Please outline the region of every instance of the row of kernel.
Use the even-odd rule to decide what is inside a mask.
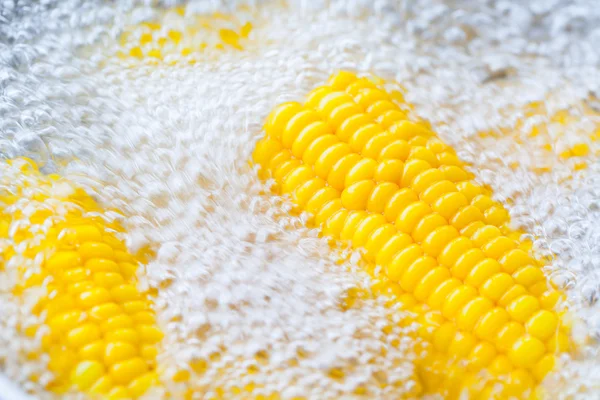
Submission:
[[[321,213],[321,209],[329,211],[326,213],[330,216],[333,214],[330,211],[338,212],[336,215],[342,216],[345,211],[347,214],[347,210],[339,210],[341,206],[339,201],[337,201],[338,196],[335,189],[324,187],[324,183],[315,180],[315,178],[310,176],[310,169],[304,168],[299,168],[300,164],[298,160],[293,160],[291,156],[286,159],[287,164],[282,166],[287,167],[280,170],[277,169],[277,165],[272,165],[273,163],[269,162],[269,167],[274,167],[275,171],[274,175],[277,181],[281,182],[283,179],[287,185],[283,192],[292,191],[296,186],[294,183],[302,182],[303,176],[307,178],[306,189],[304,184],[300,188],[308,190],[308,194],[315,194],[312,196],[305,195],[303,196],[294,196],[299,200],[302,206],[302,198],[308,198],[306,210],[313,213],[317,215],[316,220],[317,224],[323,222],[323,218],[319,219],[319,214]],[[358,240],[353,240],[355,247],[360,247],[365,243],[365,239],[368,239],[370,234],[373,234],[373,236],[377,236],[373,230],[380,232],[374,228],[376,228],[383,224],[385,220],[382,220],[381,215],[372,215],[368,217],[362,216],[358,213],[353,214],[354,219],[350,218],[349,217],[349,221],[353,221],[356,220],[356,223],[352,223],[349,225],[356,227],[361,221],[362,217],[371,218],[369,221],[371,226],[373,229],[364,231],[367,232],[362,235],[362,239]],[[412,203],[417,203],[411,210],[414,215],[416,209],[416,218],[406,218],[410,217],[410,213],[402,218],[398,217],[401,221],[399,222],[404,222],[406,227],[406,220],[413,223],[408,223],[408,227],[412,229],[408,229],[409,233],[413,233],[411,232],[415,224],[420,222],[419,218],[430,214],[432,210],[426,210],[423,204],[427,207],[427,204],[422,203],[420,204],[414,201]],[[363,190],[357,190],[356,193],[362,194],[362,198],[360,202],[358,202],[359,206],[354,208],[363,209],[368,206],[369,203],[367,198],[369,193],[374,190],[374,184],[367,175],[367,179],[356,183],[355,185],[362,184]],[[490,239],[490,234],[493,239],[493,234],[498,232],[493,232],[488,229],[478,235],[484,239],[484,244],[480,244],[479,247],[483,246],[488,243],[485,239]],[[380,229],[384,232],[387,228],[388,236],[392,236],[396,234],[393,230],[394,228],[391,224],[387,224],[391,226],[381,226]],[[343,239],[350,239],[352,235],[347,233],[345,235],[342,230],[338,230],[339,236],[334,234],[333,236],[337,237],[341,237]],[[492,250],[495,249],[500,252],[502,251],[502,246],[498,244],[499,240],[496,239],[495,246],[491,246]],[[487,269],[489,270],[489,266],[482,266],[479,270],[479,275],[481,275],[481,272],[490,272],[485,270]],[[484,224],[479,221],[483,226],[475,226],[475,228],[471,227],[473,229],[478,228],[475,233],[480,232],[481,228],[487,228]],[[412,200],[416,200],[416,196],[414,192],[411,193],[406,191],[402,195],[410,196],[411,194],[414,198]],[[526,306],[528,302],[520,301],[521,302],[514,307],[519,311],[519,305]],[[459,239],[455,229],[453,228],[454,235],[449,235],[455,237],[450,237],[450,240],[455,239]],[[291,119],[284,130],[284,135],[286,131],[291,131],[287,128],[289,128],[293,121]],[[391,188],[395,190],[388,191],[394,194],[398,194],[397,186]],[[353,194],[351,189],[353,188],[349,187],[343,192],[348,193],[349,191],[351,196]],[[443,210],[448,207],[445,207],[443,203],[439,210]],[[435,218],[431,221],[429,221],[430,225],[433,221],[433,225],[435,228]],[[319,188],[316,193],[309,189]],[[452,196],[446,196],[450,199],[450,203],[452,206]],[[453,211],[456,211],[461,205],[459,201],[459,207],[454,207]],[[428,211],[426,212],[419,213],[419,204],[422,211]],[[296,139],[302,139],[302,132]],[[444,224],[439,224],[438,228],[443,228]],[[297,141],[293,141],[290,145],[295,145]],[[299,189],[295,192],[305,193]],[[437,229],[438,237],[440,234],[440,229]],[[272,122],[277,120],[277,118],[269,120]],[[344,193],[342,195],[342,206],[343,204]],[[422,168],[421,170],[426,170],[427,172],[428,168]],[[471,189],[475,186],[471,185],[468,189]],[[297,152],[296,155],[300,156],[302,154]],[[287,106],[288,110],[289,109],[294,107]],[[438,221],[443,221],[439,218],[444,218],[442,217],[438,218]],[[262,151],[257,148],[258,153]],[[412,185],[412,181],[407,183]],[[368,190],[364,190],[365,185]],[[458,197],[454,195],[454,200]],[[432,244],[436,241],[432,239]],[[514,357],[518,359],[518,354]],[[318,174],[318,168],[315,168],[317,172]],[[363,220],[361,226],[365,223]],[[480,305],[484,303],[479,301]],[[345,215],[343,220],[346,221]],[[291,170],[295,170],[292,174]],[[340,222],[343,218],[339,218]],[[429,237],[429,235],[421,235],[425,236]],[[504,241],[504,245],[508,242]],[[422,272],[425,268],[421,268]],[[458,193],[457,191],[452,193]],[[345,231],[349,231],[346,228]],[[450,231],[447,228],[446,231]],[[442,235],[442,239],[445,237]],[[420,176],[416,174],[412,174],[415,175]],[[369,224],[367,222],[367,227]],[[465,243],[463,240],[463,245]],[[515,257],[513,255],[513,260]],[[439,270],[437,270],[439,275]],[[403,124],[406,126],[406,123]],[[352,196],[349,198],[352,199]],[[450,217],[451,215],[446,216]],[[486,232],[488,232],[486,236]],[[435,271],[435,269],[431,272]],[[525,303],[524,305],[521,303]],[[277,157],[273,158],[276,159]],[[423,214],[425,215],[418,215]]]

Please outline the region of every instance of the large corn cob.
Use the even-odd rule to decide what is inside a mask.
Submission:
[[[7,263],[13,259],[36,260],[32,264],[33,272],[24,266],[19,271],[23,276],[22,283],[13,289],[14,295],[21,295],[30,289],[46,285],[47,294],[41,298],[33,312],[43,317],[46,326],[27,327],[24,333],[40,337],[42,350],[49,355],[48,369],[54,374],[53,380],[47,385],[48,389],[61,393],[74,387],[78,390],[111,399],[139,397],[158,379],[155,372],[156,345],[163,336],[155,325],[155,317],[149,298],[137,290],[135,276],[140,260],[128,252],[124,244],[114,234],[122,230],[118,224],[101,218],[102,210],[87,193],[55,175],[41,175],[31,160],[19,159],[11,162],[14,168],[20,168],[25,178],[16,193],[0,192],[0,236],[11,243],[0,254]]]
[[[271,113],[265,127],[266,137],[258,143],[253,156],[262,177],[274,177],[277,192],[290,195],[298,211],[306,211],[312,215],[311,223],[322,229],[323,234],[361,250],[372,274],[381,281],[377,284],[398,295],[403,304],[419,312],[423,335],[432,345],[420,363],[425,387],[452,396],[459,395],[461,385],[472,394],[486,398],[528,395],[555,365],[555,353],[569,350],[569,339],[554,308],[561,294],[549,287],[539,264],[528,253],[529,245],[519,241],[520,234],[508,229],[508,212],[490,197],[490,191],[476,184],[455,153],[434,134],[424,122],[410,122],[400,91],[385,91],[373,81],[347,72],[333,75],[328,84],[311,92],[303,105],[295,102],[282,104]],[[485,385],[474,385],[482,373],[490,377]],[[455,366],[448,371],[448,362]]]

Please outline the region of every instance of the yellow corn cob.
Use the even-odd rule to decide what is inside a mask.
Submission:
[[[555,365],[555,354],[569,349],[568,333],[553,308],[561,295],[548,285],[538,263],[528,254],[529,244],[519,241],[519,233],[508,229],[508,212],[492,198],[489,190],[476,184],[453,150],[436,137],[425,122],[410,122],[400,91],[385,91],[372,80],[344,71],[332,76],[328,84],[311,92],[303,105],[295,102],[282,104],[271,113],[265,126],[266,136],[257,145],[252,158],[260,167],[260,176],[275,178],[275,191],[290,196],[298,210],[311,213],[313,225],[321,228],[324,235],[345,243],[362,252],[371,272],[379,279],[378,288],[397,295],[404,306],[418,312],[423,336],[431,344],[419,364],[425,387],[453,398],[466,389],[472,398],[526,397]],[[482,373],[490,377],[483,385],[475,385]]]
[[[137,290],[135,272],[141,260],[128,252],[123,242],[114,235],[122,230],[117,223],[110,223],[95,215],[102,211],[89,195],[55,175],[46,176],[39,173],[35,164],[28,159],[18,159],[11,162],[15,168],[20,168],[26,178],[16,194],[0,193],[1,220],[7,226],[16,221],[28,222],[9,237],[14,242],[2,255],[6,261],[15,254],[18,247],[26,244],[25,256],[45,256],[38,271],[13,291],[18,294],[47,282],[47,294],[41,298],[33,312],[43,316],[49,333],[43,336],[41,347],[50,357],[48,368],[54,375],[54,380],[47,388],[60,393],[74,388],[84,392],[109,398],[135,398],[144,393],[157,379],[155,369],[156,346],[163,336],[155,323],[155,317],[149,298]],[[27,218],[22,211],[8,208],[17,198],[28,199],[38,210]],[[39,242],[27,243],[32,236],[31,226],[40,224],[50,226]],[[36,193],[27,192],[34,187]],[[2,233],[8,237],[8,229]],[[69,189],[65,195],[65,184]]]

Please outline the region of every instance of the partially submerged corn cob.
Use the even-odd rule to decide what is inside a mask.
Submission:
[[[557,353],[567,351],[570,345],[568,333],[554,308],[561,295],[550,287],[538,263],[529,253],[529,244],[519,241],[520,233],[511,231],[507,224],[509,215],[502,205],[492,200],[490,191],[476,184],[453,150],[439,139],[425,122],[411,122],[401,92],[385,90],[375,81],[345,71],[332,76],[328,84],[311,91],[304,104],[293,102],[282,104],[271,113],[265,126],[266,136],[257,145],[253,156],[263,178],[274,178],[276,191],[290,196],[297,210],[311,213],[313,225],[321,228],[323,234],[361,251],[371,273],[378,281],[377,290],[392,293],[405,308],[417,312],[421,337],[427,341],[419,366],[424,387],[452,398],[467,390],[471,398],[505,398],[509,396],[526,397],[555,365]]]
[[[115,222],[110,222],[100,216],[104,212],[86,192],[56,175],[42,175],[30,159],[11,160],[12,168],[20,168],[24,179],[14,192],[0,192],[0,237],[8,240],[9,245],[2,248],[0,254],[7,265],[13,261],[30,260],[18,268],[23,282],[12,290],[18,296],[45,285],[47,291],[31,312],[42,316],[46,326],[27,327],[24,333],[41,338],[41,350],[49,355],[48,369],[55,375],[46,388],[60,393],[73,389],[111,399],[139,397],[157,382],[156,365],[157,343],[162,339],[162,333],[156,326],[155,315],[148,296],[139,292],[136,286],[136,271],[141,260],[128,252],[124,244],[115,234],[123,229]]]
[[[252,23],[232,15],[217,13],[208,16],[191,13],[187,15],[184,7],[177,7],[173,10],[166,11],[160,20],[149,21],[127,28],[120,37],[121,50],[117,50],[117,56],[122,59],[129,60],[146,60],[156,62],[164,60],[168,63],[176,63],[182,60],[188,63],[195,63],[197,55],[208,49],[231,49],[242,50],[244,45],[253,28]],[[243,15],[244,8],[236,12],[237,16]]]

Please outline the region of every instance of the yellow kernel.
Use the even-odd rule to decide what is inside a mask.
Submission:
[[[473,349],[476,343],[476,339],[471,333],[458,331],[450,343],[448,350],[448,354],[457,358],[462,359],[466,358]]]
[[[354,152],[362,153],[364,148],[368,141],[380,133],[384,132],[382,127],[377,124],[370,123],[359,128],[353,133],[348,142]]]
[[[303,154],[302,159],[304,163],[311,166],[314,165],[323,152],[328,148],[340,142],[337,136],[330,134],[326,134],[319,137],[310,144],[306,149]]]
[[[359,104],[365,109],[367,109],[374,104],[380,101],[389,100],[389,95],[384,91],[372,88],[366,88],[359,91],[354,100]]]
[[[350,102],[341,104],[336,107],[328,114],[323,114],[325,118],[327,118],[329,124],[337,133],[341,128],[342,124],[347,120],[353,116],[362,114],[362,109],[354,103],[348,103]]]
[[[391,261],[395,255],[413,243],[413,242],[410,236],[406,234],[401,232],[397,232],[383,245],[377,254],[376,260],[377,265],[387,266]]]
[[[389,110],[382,113],[377,119],[377,120],[385,129],[389,129],[395,124],[400,121],[408,119],[407,114],[399,110]]]
[[[490,372],[500,376],[507,374],[513,370],[513,366],[508,357],[503,354],[499,354],[492,362],[489,367]]]
[[[510,350],[517,339],[524,335],[525,331],[524,327],[520,324],[514,321],[510,321],[500,328],[500,329],[496,335],[495,343],[500,352],[506,352]],[[490,338],[486,338],[489,340]]]
[[[459,329],[466,331],[472,331],[481,318],[489,311],[493,308],[493,303],[489,300],[483,297],[479,296],[468,302],[460,311],[457,316],[457,325]]]
[[[425,203],[421,201],[416,201],[406,206],[402,212],[398,216],[396,220],[396,225],[399,230],[406,233],[411,234],[414,230],[419,221],[426,215],[430,214],[432,211],[430,207]]]
[[[409,245],[394,255],[392,260],[387,267],[387,274],[390,279],[394,282],[399,282],[403,275],[405,270],[411,265],[420,257],[423,255],[420,245],[413,244]]]
[[[439,157],[444,154],[446,155],[449,153],[442,153],[437,155],[437,158],[440,159],[440,165],[439,169],[443,172],[446,179],[452,182],[457,183],[467,180],[471,179],[473,177],[466,171],[459,166],[451,165],[446,165],[447,157]],[[453,161],[458,159],[454,156]]]
[[[410,152],[410,145],[405,140],[397,139],[392,142],[382,149],[379,154],[378,161],[389,159],[394,159],[402,161],[406,161]]]
[[[128,342],[134,344],[138,344],[139,340],[139,335],[136,330],[129,328],[124,329],[120,329],[112,331],[107,332],[104,337],[107,342],[117,342],[121,341]]]
[[[339,192],[335,189],[331,187],[325,187],[320,189],[310,198],[305,207],[305,211],[313,215],[317,215],[322,208],[330,201],[339,198],[340,196]]]
[[[318,213],[315,215],[314,224],[319,227],[327,221],[331,215],[343,208],[342,204],[341,199],[337,198],[327,202],[326,204],[322,206]]]
[[[79,247],[78,251],[81,256],[82,260],[88,260],[93,258],[114,259],[114,252],[112,248],[106,244],[101,242],[85,242]]]
[[[399,191],[399,187],[395,184],[390,182],[383,182],[376,185],[374,189],[371,193],[368,200],[367,205],[367,211],[374,213],[383,214],[387,204],[393,195]]]
[[[480,228],[472,235],[471,239],[477,247],[482,247],[495,238],[501,236],[501,231],[496,226],[490,225],[485,225]]]
[[[136,347],[132,344],[128,342],[110,342],[106,344],[103,354],[103,359],[105,364],[109,366],[122,361],[135,357],[138,353]]]
[[[284,130],[281,136],[281,141],[282,145],[286,148],[291,149],[294,142],[302,130],[309,125],[313,123],[321,120],[319,115],[316,111],[312,110],[303,109],[291,117]]]
[[[141,358],[132,358],[128,360],[120,362],[115,364],[110,367],[110,375],[115,382],[122,384],[126,384],[130,382],[135,378],[147,372],[148,368],[145,361]]]
[[[422,244],[423,249],[425,253],[437,259],[437,257],[448,243],[459,236],[459,232],[452,226],[446,225],[437,228],[426,237]]]
[[[86,390],[91,387],[93,383],[97,381],[105,372],[104,366],[100,362],[94,361],[80,361],[74,369],[71,375],[71,379],[74,384],[81,390]]]
[[[89,393],[95,395],[104,395],[109,392],[112,387],[114,386],[114,382],[112,380],[108,375],[104,375],[95,381],[89,389]]]
[[[393,225],[388,223],[379,227],[372,232],[369,237],[365,245],[366,257],[369,262],[374,262],[380,250],[397,232],[397,231]]]
[[[476,264],[466,277],[464,282],[476,288],[478,288],[486,281],[501,270],[500,264],[493,259],[489,258],[483,260]]]
[[[141,311],[132,315],[133,321],[139,324],[154,324],[156,321],[156,319],[153,312],[151,311]]]
[[[407,206],[418,201],[418,198],[414,192],[409,188],[404,188],[395,193],[388,201],[385,207],[384,214],[386,218],[389,222],[395,222],[400,214]]]
[[[425,161],[417,159],[412,159],[405,162],[404,167],[403,173],[401,181],[401,186],[404,187],[411,186],[415,178],[422,173],[431,169],[432,169],[431,165]]]
[[[499,259],[505,254],[509,251],[514,249],[518,246],[513,240],[508,238],[504,236],[499,236],[493,239],[492,239],[483,246],[482,249],[488,257],[495,259]]]
[[[505,307],[509,305],[512,301],[523,295],[527,294],[527,290],[523,286],[518,284],[515,284],[508,289],[506,291],[498,301],[497,301],[499,305]]]
[[[435,330],[433,342],[436,350],[445,354],[454,338],[457,334],[456,329],[453,323],[447,322]]]
[[[381,153],[384,148],[395,140],[394,136],[388,132],[385,131],[374,136],[368,141],[367,141],[362,150],[362,155],[373,159],[378,160]]]
[[[99,286],[109,289],[117,285],[125,283],[121,274],[114,272],[96,272],[93,276],[94,283]]]
[[[438,257],[439,263],[448,267],[453,267],[461,256],[474,247],[472,242],[465,237],[461,236],[454,239],[447,244],[442,251]]]
[[[458,212],[458,210],[467,205],[467,201],[466,197],[459,192],[452,192],[444,195],[437,199],[433,205],[433,209],[437,212],[444,217],[449,220]]]
[[[83,308],[86,309],[111,301],[111,296],[107,289],[101,287],[97,287],[92,289],[84,291],[77,296],[78,300],[78,304]]]
[[[352,241],[353,247],[357,249],[363,247],[366,243],[369,237],[373,231],[382,226],[386,223],[385,218],[380,214],[370,214],[365,218],[357,225],[356,230],[353,236]]]
[[[325,150],[318,159],[315,164],[315,171],[320,178],[326,179],[333,166],[344,156],[351,153],[351,149],[349,145],[345,143],[338,143],[330,147]]]
[[[527,321],[531,315],[540,309],[540,305],[538,299],[530,295],[524,295],[519,297],[514,300],[507,306],[507,310],[511,316],[511,317],[520,322],[523,323]]]
[[[305,108],[317,109],[319,104],[322,99],[333,91],[331,87],[326,86],[322,86],[314,89],[307,95],[305,103]],[[303,108],[300,108],[294,112],[294,114],[300,111]]]
[[[590,149],[588,145],[584,143],[580,143],[575,145],[571,148],[571,153],[576,157],[580,157],[588,155],[590,151]]]
[[[376,161],[372,159],[368,158],[363,158],[350,169],[347,174],[345,178],[345,187],[348,187],[355,183],[360,181],[369,180],[373,178],[378,165]]]
[[[442,309],[444,303],[449,294],[462,285],[462,284],[457,278],[451,278],[444,281],[433,290],[428,299],[427,303],[432,309],[436,309],[438,310]]]
[[[107,304],[98,305],[91,308],[88,312],[90,317],[98,321],[103,321],[109,318],[122,313],[122,309],[117,304],[113,303],[105,303]]]
[[[49,271],[60,271],[74,268],[80,266],[82,262],[80,255],[74,251],[60,251],[55,253],[46,261],[45,266]]]
[[[93,360],[102,361],[105,345],[104,341],[98,340],[83,346],[78,353],[80,359],[85,360]]]
[[[351,116],[344,121],[336,131],[336,135],[338,136],[340,140],[344,142],[348,142],[352,136],[356,133],[357,130],[373,122],[367,114],[357,114],[352,116]]]
[[[284,194],[291,193],[297,189],[297,188],[311,179],[314,178],[314,174],[312,170],[309,166],[304,165],[300,165],[295,168],[286,175],[281,186],[281,193]]]
[[[515,283],[511,276],[505,273],[497,273],[487,279],[479,288],[480,294],[494,301],[498,301]]]
[[[111,289],[110,293],[115,301],[120,302],[130,301],[139,299],[140,295],[137,289],[134,285],[126,284],[122,284]]]
[[[141,325],[137,327],[141,340],[146,343],[153,344],[163,339],[163,333],[159,329],[154,326],[150,325]]]
[[[358,78],[354,73],[346,71],[339,71],[331,76],[328,81],[329,85],[336,90],[345,90],[351,83],[355,82]]]
[[[539,282],[545,281],[545,276],[541,269],[536,266],[530,265],[522,268],[513,273],[512,275],[515,281],[525,287],[529,287]]]
[[[509,358],[514,365],[518,367],[529,368],[533,367],[542,357],[546,350],[544,343],[532,336],[526,335],[516,340],[509,353]]]
[[[332,133],[331,129],[325,122],[321,121],[316,121],[303,128],[295,139],[291,147],[292,153],[295,157],[300,159],[310,144],[311,144],[318,138]]]
[[[409,140],[416,136],[428,137],[433,136],[433,132],[427,129],[423,126],[417,123],[410,121],[404,120],[396,123],[390,127],[390,131],[397,137],[404,140]]]
[[[470,181],[464,181],[456,184],[457,189],[466,196],[466,197],[470,203],[477,195],[482,194],[482,187]]]
[[[273,176],[277,182],[282,182],[287,175],[288,174],[301,165],[300,161],[295,159],[291,159],[283,162],[279,165],[277,169],[273,171]]]
[[[498,205],[499,206],[493,206],[484,211],[485,223],[496,226],[501,226],[506,223],[509,219],[509,215],[507,211],[503,207]]]
[[[418,145],[413,147],[412,148],[408,158],[411,159],[417,159],[425,161],[429,164],[434,167],[438,167],[438,160],[433,152],[422,145]],[[440,181],[446,177],[442,171],[436,169],[439,173]],[[416,138],[409,141],[412,145],[414,142],[413,142]]]
[[[295,102],[288,102],[276,107],[270,114],[265,125],[265,130],[268,136],[278,141],[279,141],[287,124],[293,116],[302,110],[301,105]],[[255,161],[259,161],[255,157]]]
[[[78,243],[83,243],[89,241],[94,241],[99,242],[102,238],[102,234],[96,226],[92,225],[81,225],[77,226],[71,227],[66,230],[66,235],[71,242]]]
[[[376,170],[374,175],[374,179],[378,182],[390,182],[400,184],[402,177],[404,167],[404,163],[402,161],[395,159],[386,159],[379,162]]]
[[[142,344],[140,347],[140,353],[143,358],[147,360],[154,360],[156,357],[158,353],[156,346],[148,344]]]
[[[445,317],[452,320],[459,310],[468,302],[475,298],[478,292],[472,287],[466,285],[462,285],[450,292],[445,300],[442,308],[442,312]]]
[[[132,57],[138,58],[142,58],[143,57],[143,53],[140,47],[136,46],[137,47],[134,47],[130,50],[129,55]]]
[[[115,386],[108,394],[107,400],[130,399],[131,397],[131,393],[123,386]]]
[[[531,316],[525,324],[525,328],[529,334],[543,341],[547,340],[551,335],[555,333],[558,325],[558,319],[555,313],[551,312],[547,310],[540,310]]]
[[[346,219],[347,219],[349,213],[346,209],[341,209],[335,213],[328,219],[323,228],[323,236],[330,236],[334,238],[340,238],[342,231],[344,228]]]
[[[412,292],[415,288],[418,283],[422,280],[427,273],[437,266],[437,263],[435,259],[429,256],[422,256],[416,260],[408,267],[404,273],[401,278],[400,283],[403,289],[408,292]]]
[[[152,386],[157,382],[158,378],[155,372],[150,372],[136,378],[130,382],[128,386],[128,390],[133,397],[138,397],[142,395]]]
[[[447,221],[443,217],[436,213],[432,213],[423,217],[417,224],[412,234],[412,236],[417,243],[421,243],[431,233],[437,228],[447,226]]]
[[[435,169],[431,169],[424,172],[423,174],[428,173],[434,174],[436,180],[432,182],[430,186],[422,188],[420,192],[419,197],[424,201],[429,204],[433,204],[443,195],[457,191],[455,184],[447,180],[440,180],[438,174],[439,170]],[[428,172],[430,171],[438,171],[436,172]]]
[[[561,300],[562,294],[561,296],[560,292],[554,290],[550,290],[540,296],[540,302],[543,308],[546,309],[550,310],[554,309],[559,300]]]
[[[80,282],[76,282],[68,285],[67,288],[67,292],[72,295],[76,296],[81,293],[85,291],[93,289],[96,286],[92,283],[94,282],[87,281],[84,281]]]
[[[365,78],[359,78],[348,86],[346,89],[346,92],[353,96],[355,96],[359,94],[362,89],[371,88],[376,88],[376,86],[369,79]]]
[[[72,329],[68,333],[66,339],[70,346],[74,348],[79,348],[86,344],[90,343],[99,339],[101,335],[100,329],[94,324],[88,323]]]
[[[314,196],[316,192],[324,188],[325,188],[326,184],[324,180],[320,178],[312,178],[301,185],[296,189],[293,195],[294,202],[301,208],[305,207],[306,203]]]
[[[546,375],[554,369],[557,363],[556,356],[552,354],[547,354],[538,361],[533,369],[533,373],[536,380],[541,381],[545,378]]]
[[[371,180],[363,180],[355,183],[344,190],[341,195],[342,203],[347,210],[364,210],[367,208],[368,200],[376,186],[375,182]]]
[[[49,319],[48,324],[50,328],[53,332],[59,333],[63,333],[68,331],[72,329],[78,325],[84,318],[82,312],[78,310],[72,310],[63,312]]]
[[[485,224],[481,221],[475,221],[465,226],[461,231],[461,235],[468,237],[472,237],[475,232],[481,228],[485,226]]]
[[[106,321],[101,324],[101,330],[104,332],[112,331],[124,328],[133,328],[133,319],[129,316],[125,314],[114,316],[110,318]]]
[[[469,368],[473,371],[478,372],[492,363],[495,358],[497,354],[495,347],[491,344],[487,342],[480,342],[475,345],[468,357]]]
[[[422,279],[416,286],[414,291],[414,295],[419,301],[424,302],[437,287],[443,282],[450,279],[450,273],[447,268],[443,267],[438,267],[430,270]]]
[[[509,274],[513,273],[520,268],[527,265],[532,265],[536,262],[524,251],[520,249],[515,249],[506,253],[499,261],[502,266],[503,270]]]
[[[327,180],[330,186],[331,186],[338,190],[343,191],[346,187],[346,178],[350,170],[358,164],[363,158],[359,155],[355,153],[351,153],[345,155],[336,162],[328,173]]]
[[[461,255],[459,257],[451,269],[452,275],[459,279],[464,280],[471,271],[480,261],[484,260],[485,256],[481,250],[476,248],[472,248]]]
[[[323,117],[326,118],[330,115],[333,110],[339,106],[345,104],[351,104],[357,106],[353,102],[352,97],[346,93],[342,91],[332,91],[321,98],[317,107],[316,106],[316,110],[320,112]],[[360,113],[360,107],[359,110]]]
[[[481,212],[484,212],[495,204],[492,199],[488,196],[483,194],[475,196],[471,201],[471,204],[476,207],[480,209]]]

